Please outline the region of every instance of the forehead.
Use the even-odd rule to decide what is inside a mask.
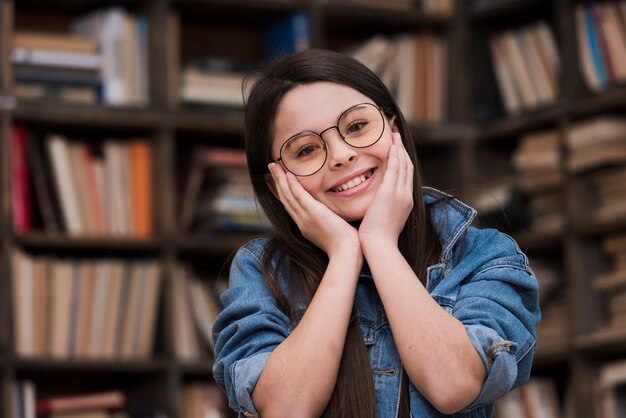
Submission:
[[[339,115],[348,108],[356,104],[366,102],[373,102],[369,98],[351,87],[339,84],[327,82],[318,82],[310,84],[301,85],[288,92],[283,98],[277,109],[275,124],[275,138],[285,139],[304,130],[320,131],[336,123]]]

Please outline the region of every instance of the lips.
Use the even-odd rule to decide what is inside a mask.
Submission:
[[[375,169],[369,169],[367,170],[348,179],[349,180],[342,179],[340,184],[334,186],[329,190],[335,192],[342,192],[353,188],[363,183],[373,175]]]

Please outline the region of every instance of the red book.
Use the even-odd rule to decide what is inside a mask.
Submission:
[[[94,410],[98,409],[111,410],[118,409],[124,406],[125,398],[124,393],[120,391],[114,390],[112,391],[93,393],[73,396],[45,398],[37,402],[36,410],[38,414],[48,414],[58,412],[65,412],[87,410]]]
[[[27,162],[27,157],[28,137],[26,128],[22,125],[17,124],[12,127],[11,140],[11,196],[13,215],[13,227],[15,232],[24,232],[32,228],[32,214],[30,182],[30,174]]]

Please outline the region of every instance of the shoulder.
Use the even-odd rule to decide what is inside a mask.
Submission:
[[[481,229],[474,227],[469,227],[466,233],[464,243],[467,247],[466,256],[477,257],[483,261],[498,260],[502,263],[509,264],[523,268],[528,267],[528,259],[522,251],[515,240],[510,236],[495,229]]]
[[[249,286],[255,282],[260,282],[262,277],[262,267],[264,254],[268,246],[269,238],[264,237],[254,239],[248,242],[238,249],[230,264],[229,285],[231,289],[242,285]]]
[[[513,281],[520,285],[528,281],[527,285],[533,287],[535,280],[527,257],[522,251],[514,239],[508,235],[494,229],[480,229],[473,227],[468,227],[464,238],[458,247],[457,256],[458,265],[464,269],[470,279],[482,278],[489,280],[493,279],[507,281]]]

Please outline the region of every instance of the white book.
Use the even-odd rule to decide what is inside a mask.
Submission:
[[[122,7],[113,7],[105,10],[99,10],[76,20],[71,27],[74,33],[88,36],[98,41],[102,55],[103,62],[102,67],[104,102],[111,105],[125,105],[129,103],[128,82],[124,69],[124,61],[127,54],[123,54],[126,43],[124,37],[124,23],[126,12]]]
[[[530,29],[526,28],[516,33],[516,37],[528,68],[538,96],[541,103],[546,104],[554,100],[555,94],[552,90],[549,79],[543,69],[539,53],[536,49],[530,37]]]
[[[508,61],[502,52],[501,39],[497,35],[490,38],[489,43],[496,79],[504,106],[508,114],[516,114],[521,108],[521,99],[517,91],[515,83],[513,79],[513,75],[511,67]]]
[[[46,144],[53,171],[54,183],[56,187],[57,194],[60,198],[62,212],[67,231],[71,235],[82,235],[85,231],[81,219],[78,193],[74,185],[74,181],[72,177],[71,167],[68,144],[66,139],[62,136],[53,134],[49,136]]]
[[[528,68],[515,33],[511,30],[506,30],[501,36],[502,51],[511,66],[514,80],[517,86],[517,90],[520,94],[524,108],[535,108],[540,102],[539,97],[537,93]]]
[[[50,354],[53,358],[60,359],[68,358],[70,346],[70,334],[72,307],[72,295],[74,278],[72,262],[67,260],[54,260],[52,270],[52,282],[51,289],[52,301],[51,342],[51,350]]]
[[[33,312],[34,294],[34,270],[33,261],[30,257],[18,250],[14,250],[12,254],[12,284],[13,298],[15,306],[14,312],[15,346],[16,351],[19,356],[28,357],[34,355],[35,351],[34,342],[35,332]]]
[[[106,312],[108,308],[109,296],[109,288],[108,284],[110,275],[111,262],[107,260],[99,260],[96,264],[95,282],[93,288],[93,294],[92,298],[93,302],[91,320],[91,325],[89,329],[89,345],[86,355],[91,358],[98,358],[102,356],[103,351],[103,347],[105,319]]]

